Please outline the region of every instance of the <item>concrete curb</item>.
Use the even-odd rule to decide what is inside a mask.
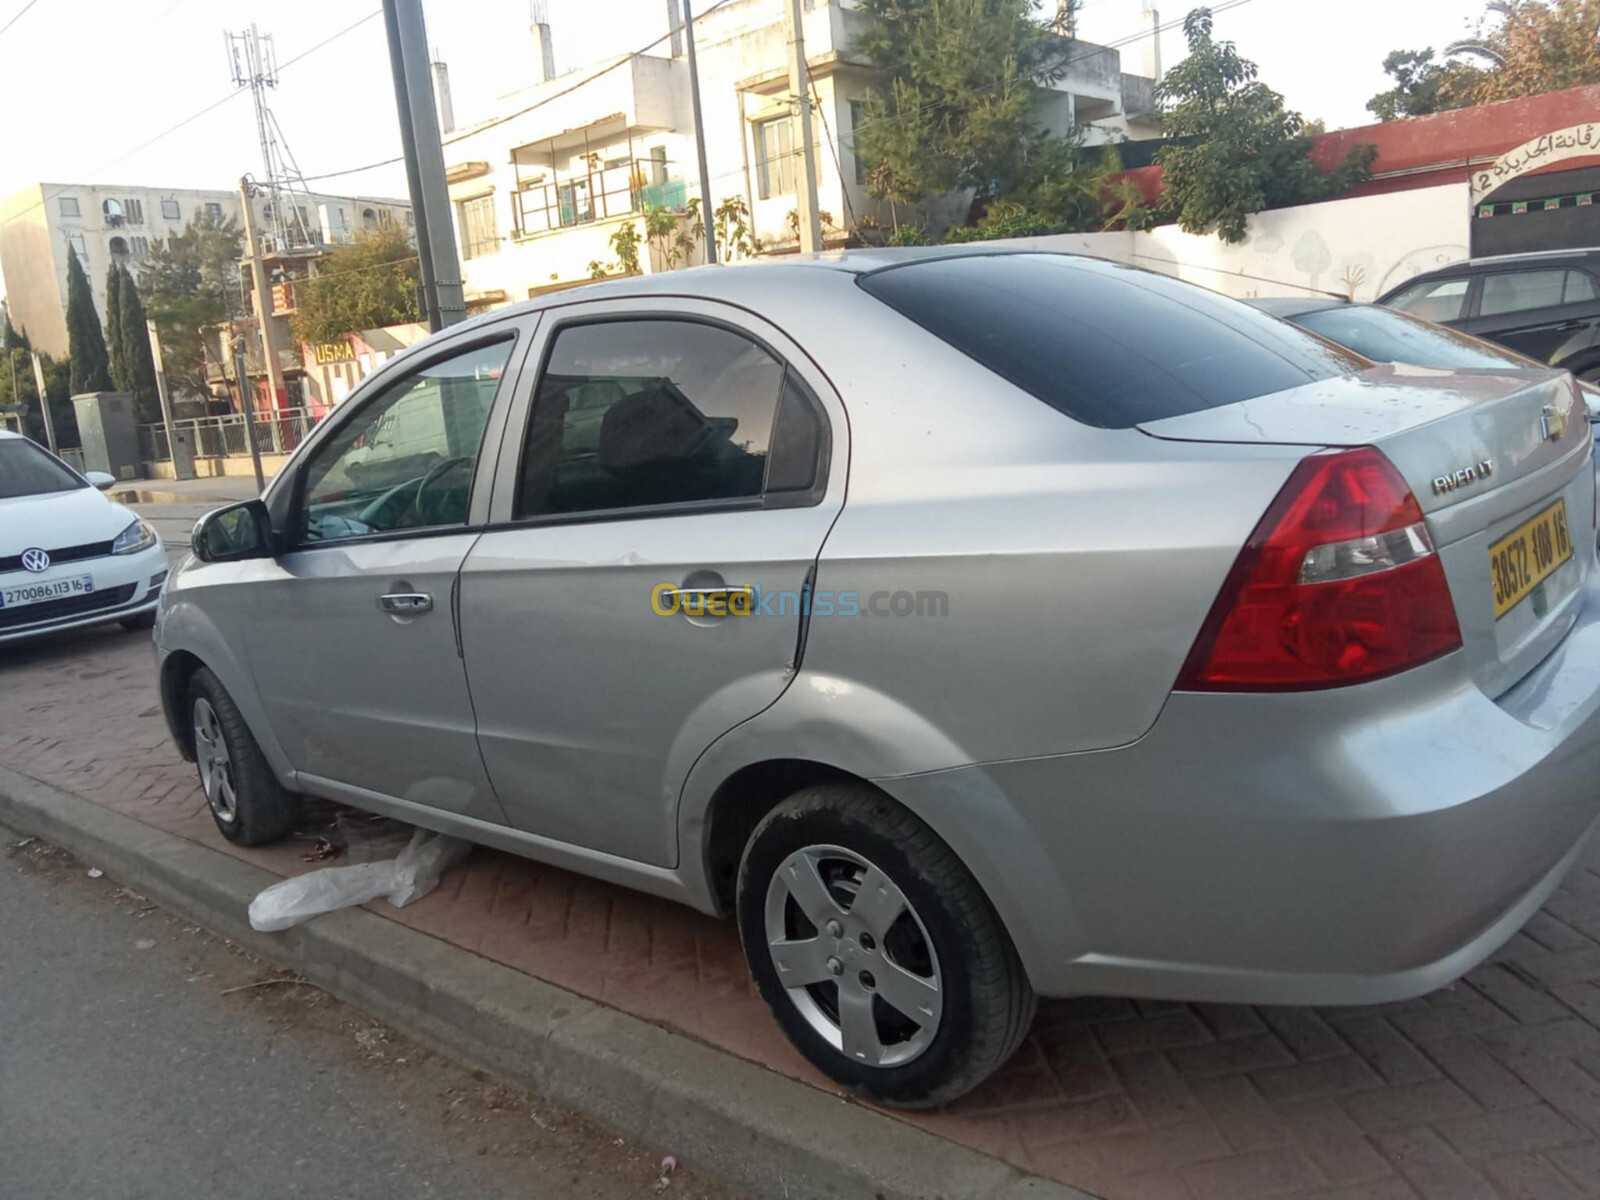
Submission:
[[[364,910],[330,913],[282,934],[258,934],[248,927],[247,903],[277,876],[202,845],[168,834],[61,789],[0,766],[0,824],[54,843],[175,912],[287,967],[447,1053],[544,1096],[610,1122],[631,1139],[659,1146],[760,1196],[907,1200],[1093,1200],[1087,1194],[1025,1173],[1000,1161],[600,1004]]]
[[[211,504],[219,506],[240,502],[240,497],[231,497],[212,494],[167,492],[158,490],[114,488],[108,492],[112,499],[125,504]]]

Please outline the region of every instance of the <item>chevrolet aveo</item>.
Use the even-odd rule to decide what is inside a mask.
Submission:
[[[626,279],[521,305],[456,327],[385,364],[308,439],[263,498],[208,515],[162,600],[156,639],[164,710],[226,836],[253,845],[290,831],[300,793],[326,797],[735,917],[753,976],[784,1031],[842,1085],[890,1104],[926,1107],[957,1097],[1002,1063],[1027,1031],[1036,996],[1101,993],[1227,1002],[1365,1004],[1422,993],[1454,979],[1499,946],[1539,907],[1574,861],[1600,810],[1600,632],[1591,441],[1571,376],[1505,367],[1456,372],[1371,363],[1253,309],[1175,280],[1088,258],[981,250],[883,253]]]
[[[73,628],[118,622],[130,629],[150,627],[167,571],[167,558],[155,530],[127,508],[102,495],[99,489],[113,485],[114,477],[100,472],[82,475],[26,437],[0,429],[0,644]]]

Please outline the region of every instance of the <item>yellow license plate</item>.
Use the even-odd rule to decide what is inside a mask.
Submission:
[[[1489,553],[1494,592],[1494,617],[1499,619],[1573,556],[1573,550],[1564,500],[1559,500],[1490,546]]]

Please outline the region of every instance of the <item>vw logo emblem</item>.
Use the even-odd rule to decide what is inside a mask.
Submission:
[[[21,564],[24,569],[33,573],[40,573],[48,569],[51,564],[50,558],[47,552],[38,548],[31,548],[24,551],[21,556]]]

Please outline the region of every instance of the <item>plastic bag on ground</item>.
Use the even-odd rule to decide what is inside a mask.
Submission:
[[[251,928],[263,932],[281,931],[321,913],[363,904],[383,896],[397,907],[404,907],[436,889],[443,873],[466,857],[473,846],[468,841],[418,829],[397,858],[348,866],[322,868],[269,886],[256,896],[248,908]]]

